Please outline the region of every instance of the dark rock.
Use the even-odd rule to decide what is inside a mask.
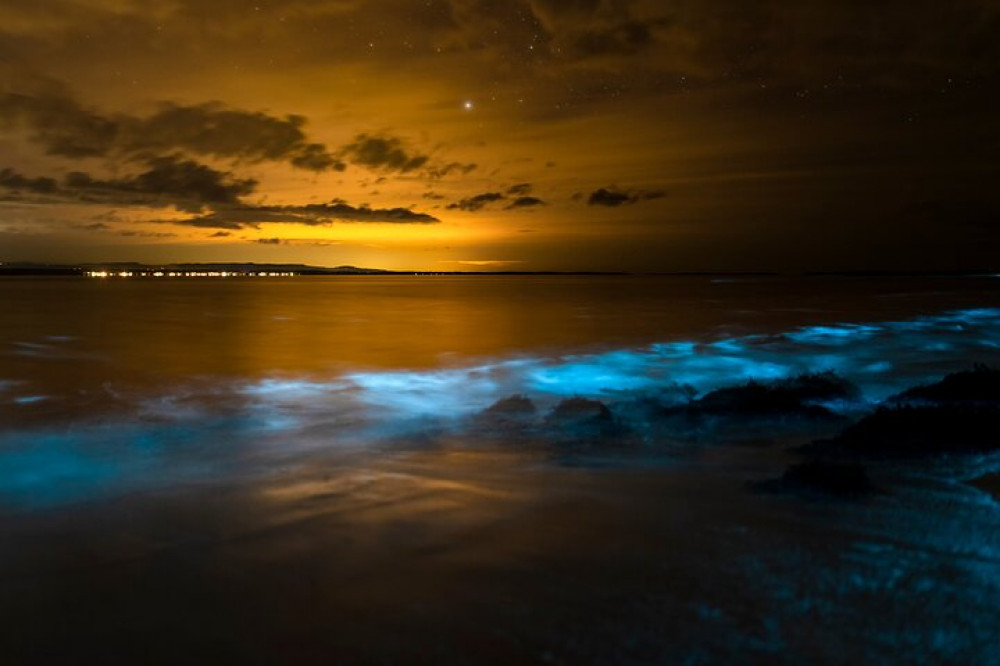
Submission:
[[[551,425],[573,425],[596,424],[608,424],[613,422],[613,416],[608,407],[599,401],[578,397],[561,401],[546,418],[546,422]]]
[[[666,409],[667,414],[683,413],[691,417],[707,416],[720,417],[751,418],[793,417],[811,419],[825,419],[834,418],[835,414],[827,408],[813,403],[820,401],[851,399],[858,396],[857,388],[849,382],[832,373],[817,373],[766,383],[751,381],[742,385],[715,390],[685,405]]]
[[[833,372],[826,372],[805,374],[771,383],[773,390],[797,397],[801,401],[805,402],[818,401],[851,400],[860,398],[860,391],[854,384]]]
[[[834,439],[815,442],[811,447],[822,451],[881,457],[913,457],[942,454],[984,453],[1000,449],[1000,406],[971,403],[957,403],[926,406],[882,407],[846,429]]]
[[[829,417],[832,413],[826,407],[805,404],[791,393],[781,390],[777,390],[770,386],[753,382],[741,386],[719,389],[708,394],[687,407],[688,413],[718,416],[770,416],[793,415],[817,418]]]
[[[528,398],[522,395],[515,395],[500,400],[482,412],[484,415],[492,417],[520,419],[532,418],[536,413],[536,408],[533,402]]]
[[[594,449],[623,446],[630,431],[616,418],[608,407],[600,401],[577,397],[563,400],[546,417],[544,423],[549,435],[559,447]]]
[[[949,374],[936,383],[913,387],[889,399],[893,403],[932,403],[939,404],[965,402],[970,403],[1000,403],[1000,371],[979,364],[971,370]]]
[[[520,439],[530,434],[537,425],[537,410],[533,402],[528,398],[522,395],[515,395],[500,400],[473,417],[470,423],[477,435],[494,437]]]

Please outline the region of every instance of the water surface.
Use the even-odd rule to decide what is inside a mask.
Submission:
[[[832,369],[860,386],[862,398],[837,410],[860,413],[898,389],[1000,356],[1000,302],[993,278],[378,277],[223,280],[0,279],[0,511],[5,536],[0,554],[2,647],[12,663],[68,662],[93,654],[113,663],[778,663],[995,663],[1000,587],[1000,504],[964,481],[1000,467],[990,456],[911,466],[875,465],[869,472],[887,492],[859,502],[748,494],[745,481],[777,476],[794,457],[785,447],[815,433],[782,434],[769,443],[705,439],[681,445],[625,409],[640,400],[676,401],[723,385]],[[538,407],[540,421],[560,400],[577,395],[601,400],[629,425],[629,449],[522,438],[476,421],[481,410],[510,394],[526,394]]]

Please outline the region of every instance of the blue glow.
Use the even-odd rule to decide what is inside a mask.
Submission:
[[[421,371],[354,372],[333,381],[266,380],[245,390],[278,414],[306,401],[331,406],[350,404],[356,409],[380,410],[369,414],[371,418],[453,417],[473,413],[506,396],[522,392],[545,404],[571,395],[609,400],[625,394],[689,384],[700,392],[751,380],[774,380],[811,372],[833,371],[859,384],[867,400],[878,400],[917,381],[923,381],[940,374],[942,361],[954,363],[957,370],[977,355],[973,350],[1000,348],[1000,309],[975,309],[904,321],[802,327],[778,336],[753,335],[704,343],[690,339],[657,343],[645,348],[551,358],[529,356],[466,367]]]
[[[48,396],[36,395],[30,395],[28,396],[21,396],[14,398],[14,403],[20,405],[27,405],[39,403],[44,401],[48,399]]]
[[[493,376],[494,368],[488,366],[464,369],[423,372],[396,372],[356,373],[346,376],[359,393],[359,398],[364,404],[391,409],[408,416],[425,414],[448,415],[459,415],[479,409],[498,393],[498,382]]]
[[[616,367],[612,364],[603,365],[599,362],[570,364],[543,368],[530,372],[531,381],[529,387],[534,391],[546,392],[561,395],[598,395],[623,391],[629,391],[650,388],[657,383],[654,379]]]
[[[1000,363],[1000,309],[977,309],[905,321],[803,327],[781,335],[755,335],[719,340],[672,340],[639,348],[560,356],[524,356],[428,370],[357,371],[330,377],[274,377],[247,383],[206,383],[133,398],[134,411],[105,430],[82,431],[77,437],[52,438],[8,428],[0,445],[0,493],[8,497],[36,493],[41,497],[83,497],[132,484],[147,484],[165,474],[196,474],[219,451],[232,446],[245,450],[260,446],[269,456],[294,455],[307,447],[364,446],[383,438],[429,431],[461,433],[466,419],[502,398],[516,394],[527,395],[538,407],[539,419],[560,400],[573,395],[601,400],[614,410],[637,397],[650,396],[661,402],[687,400],[687,385],[700,394],[752,380],[765,381],[830,370],[857,384],[863,394],[860,403],[829,405],[836,410],[853,412],[907,387],[968,366],[970,360]],[[18,382],[0,380],[1,405],[31,406],[48,397],[14,390]]]
[[[688,341],[682,341],[680,342],[658,343],[651,346],[651,350],[655,353],[662,356],[670,358],[675,358],[689,356],[695,353],[697,347],[697,343]]]
[[[327,391],[339,389],[346,385],[342,382],[319,382],[302,379],[278,379],[270,378],[242,387],[242,391],[249,395],[264,397],[278,397],[291,400],[307,399],[318,396]]]
[[[53,432],[41,430],[24,430],[0,435],[0,505],[9,504],[26,507],[44,507],[80,501],[137,490],[149,490],[217,471],[221,460],[229,467],[236,462],[231,455],[234,446],[244,453],[250,452],[241,421],[216,421],[198,421],[181,425],[163,424],[147,425],[127,424],[75,428],[72,432]]]
[[[744,351],[745,347],[743,341],[732,339],[713,342],[710,347],[721,352],[730,353],[740,353]]]
[[[836,326],[819,326],[805,327],[789,333],[785,334],[788,339],[799,344],[816,345],[843,345],[870,338],[881,331],[880,327],[869,325],[856,325],[845,324]]]
[[[48,436],[36,439],[30,444],[14,450],[5,450],[0,456],[0,496],[41,505],[46,505],[90,495],[118,473],[117,466],[114,461],[104,460],[83,453],[67,438]]]

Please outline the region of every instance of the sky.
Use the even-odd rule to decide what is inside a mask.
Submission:
[[[995,267],[1000,246],[1000,0],[760,0],[5,0],[0,6],[0,261],[89,262],[253,261],[421,270],[945,270]]]

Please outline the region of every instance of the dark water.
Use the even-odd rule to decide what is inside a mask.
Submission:
[[[965,480],[1000,468],[990,456],[871,471],[887,492],[863,501],[820,501],[750,494],[745,481],[776,476],[793,457],[785,447],[821,433],[776,436],[770,445],[714,440],[680,446],[636,421],[637,444],[626,453],[597,446],[583,452],[474,427],[476,415],[501,397],[524,393],[544,412],[571,395],[599,398],[617,412],[640,397],[667,400],[745,381],[832,370],[859,384],[863,399],[837,409],[858,414],[896,390],[978,362],[1000,362],[1000,297],[994,277],[934,279],[529,277],[344,277],[255,281],[12,279],[0,280],[0,644],[5,663],[77,663],[94,654],[108,663],[691,663],[1000,663],[1000,504]]]

